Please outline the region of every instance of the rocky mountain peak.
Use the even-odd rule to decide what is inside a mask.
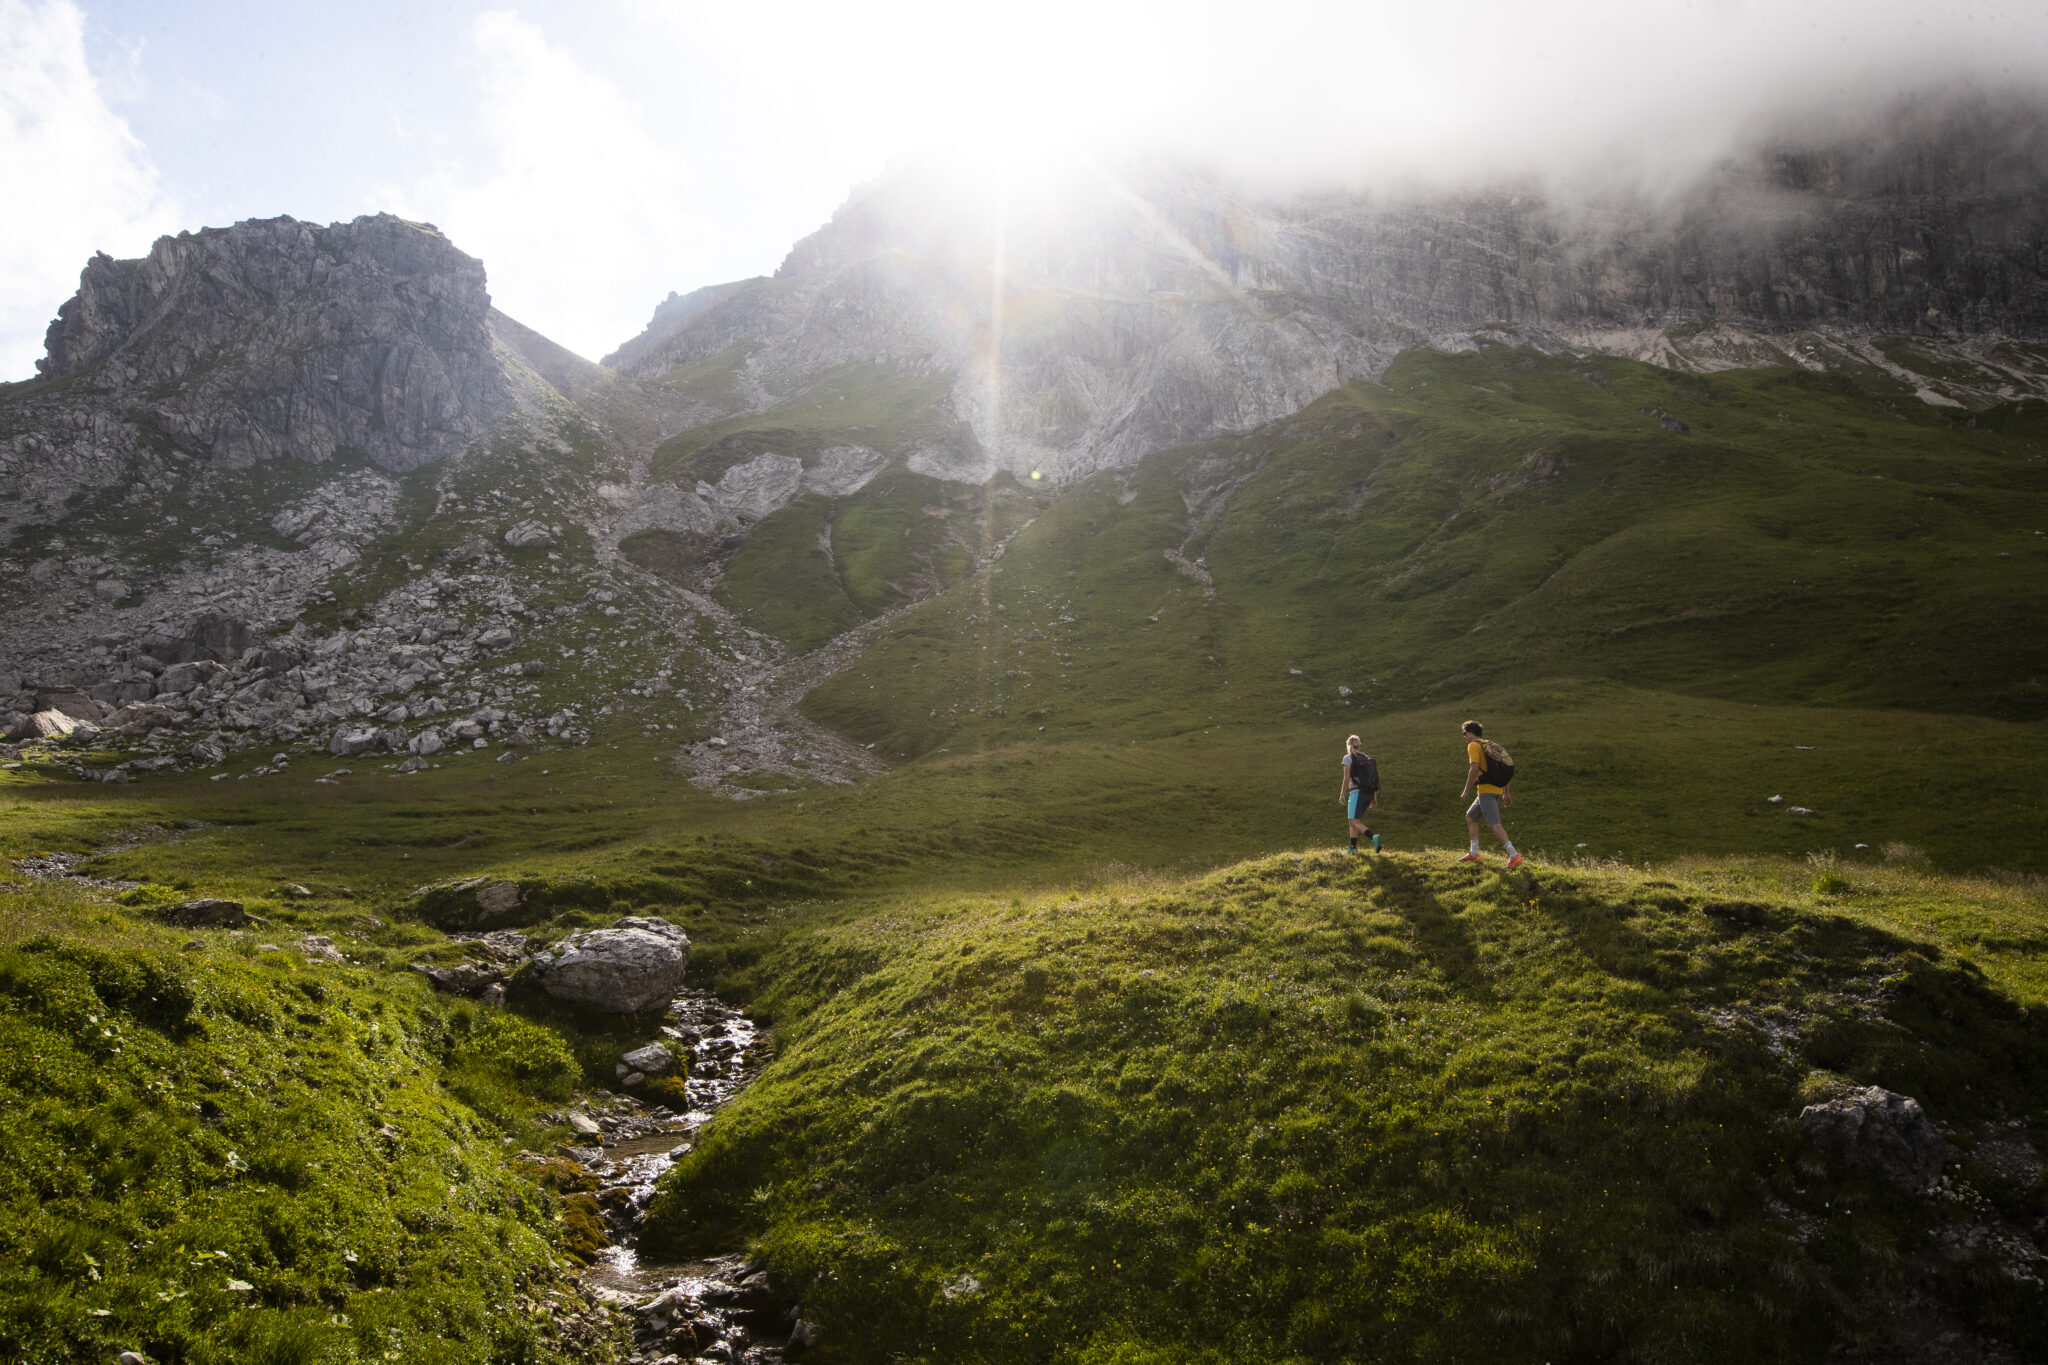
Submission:
[[[39,371],[45,379],[74,378],[99,391],[150,398],[149,420],[176,449],[218,464],[243,466],[283,456],[320,461],[347,450],[393,472],[454,455],[509,405],[510,395],[493,343],[485,268],[429,226],[381,214],[323,228],[284,216],[160,238],[146,257],[125,261],[98,254],[84,269],[78,291],[51,325]]]
[[[941,473],[976,480],[1000,468],[1064,479],[1135,461],[1152,450],[1272,422],[1353,378],[1375,378],[1406,347],[1469,348],[1480,331],[1553,350],[1620,354],[1703,371],[1734,364],[1895,365],[1871,338],[1902,334],[1949,346],[2048,333],[2048,274],[2039,265],[2048,235],[2048,104],[1990,97],[1904,103],[1878,115],[1763,137],[1678,193],[1653,193],[1630,182],[1578,186],[1480,185],[1454,191],[1283,191],[1236,185],[1192,168],[1157,164],[1088,169],[1003,195],[933,165],[907,165],[860,189],[825,226],[796,244],[773,278],[674,300],[610,360],[623,375],[652,379],[714,356],[738,355],[733,391],[759,411],[790,400],[831,368],[875,360],[953,376],[952,406],[972,439]]]

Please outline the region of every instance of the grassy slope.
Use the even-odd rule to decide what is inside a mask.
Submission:
[[[97,860],[105,872],[270,898],[284,880],[307,884],[340,909],[385,905],[419,884],[487,868],[511,875],[645,875],[629,851],[708,839],[775,854],[803,847],[823,858],[830,887],[919,886],[936,874],[959,886],[1058,880],[1108,864],[1201,869],[1280,847],[1342,839],[1335,787],[1342,726],[1221,726],[1146,740],[1044,736],[982,753],[941,750],[884,778],[855,788],[815,788],[734,806],[678,780],[653,746],[623,734],[584,750],[538,754],[519,764],[456,750],[439,770],[398,778],[370,765],[330,786],[311,779],[327,765],[239,782],[151,778],[123,789],[52,781],[38,765],[0,778],[0,820],[12,850],[94,847],[142,821],[206,820],[212,827]],[[1887,843],[1913,844],[1944,868],[2040,869],[2042,852],[2025,833],[2044,824],[2039,794],[1997,776],[2048,762],[2044,727],[1914,713],[1758,707],[1592,684],[1555,684],[1499,693],[1478,707],[1515,752],[1522,776],[1509,824],[1522,846],[1560,860],[1582,857],[1642,862],[1684,855],[1817,854],[1873,859]],[[1385,784],[1375,823],[1395,849],[1462,841],[1462,704],[1349,720],[1367,735]],[[696,903],[688,887],[655,883],[629,903]],[[764,880],[769,898],[829,889]]]
[[[718,595],[755,625],[801,650],[813,647],[863,620],[956,583],[986,554],[1031,516],[1040,500],[1005,474],[978,488],[916,474],[897,462],[853,494],[835,499],[812,493],[762,519],[725,559]],[[950,378],[886,365],[853,365],[826,372],[797,395],[766,410],[692,428],[666,441],[654,454],[653,473],[684,485],[718,481],[729,468],[768,453],[797,458],[810,467],[832,446],[860,446],[899,461],[939,445],[971,449],[973,438],[952,411]],[[623,548],[633,563],[693,583],[720,550],[659,531],[642,533]],[[709,357],[660,381],[692,389],[731,369],[733,356]]]
[[[823,685],[806,703],[816,717],[901,753],[1002,744],[1031,733],[1116,728],[1158,733],[1227,720],[1346,719],[1548,677],[1601,677],[1653,688],[1754,703],[1889,707],[2039,719],[2048,651],[2032,621],[2048,553],[2048,472],[2035,410],[1989,413],[1973,428],[1949,427],[1938,411],[1801,371],[1730,372],[1705,380],[1611,359],[1587,366],[1497,348],[1470,355],[1407,354],[1379,385],[1355,385],[1255,434],[1154,456],[1126,475],[1103,474],[1069,492],[1018,538],[995,570],[898,622],[857,667]],[[1205,560],[1214,591],[1169,561],[1168,550]],[[1663,431],[1662,411],[1679,412],[1690,432]]]
[[[564,1288],[554,1200],[507,1169],[492,1113],[524,1092],[564,1099],[575,1063],[555,1033],[435,999],[416,976],[311,962],[292,950],[260,952],[249,935],[159,928],[129,913],[84,904],[73,892],[14,888],[0,953],[0,1132],[8,1154],[0,1195],[0,1356],[26,1362],[105,1360],[126,1349],[163,1361],[299,1361],[385,1357],[449,1362],[562,1358],[563,1346],[539,1297]]]
[[[854,494],[834,499],[812,492],[761,520],[726,563],[717,595],[755,626],[779,637],[799,651],[812,648],[866,619],[957,584],[998,544],[1030,518],[1036,501],[1005,474],[978,488],[951,483],[892,466]]]
[[[655,452],[652,473],[692,487],[698,479],[716,483],[728,468],[769,452],[812,462],[824,449],[837,445],[860,445],[900,459],[923,447],[963,438],[961,424],[950,408],[950,377],[891,365],[847,365],[821,374],[800,393],[759,413],[744,414],[692,428],[664,442]],[[738,357],[730,352],[699,361],[661,380],[694,395],[713,375],[730,373]]]
[[[298,778],[87,789],[12,775],[0,819],[8,853],[102,842],[141,819],[196,816],[216,823],[95,860],[94,869],[181,890],[244,894],[283,931],[328,931],[363,963],[363,990],[420,993],[376,973],[456,951],[410,917],[412,884],[459,873],[502,872],[536,883],[548,935],[634,909],[674,915],[698,938],[696,976],[754,1004],[777,1024],[782,1059],[671,1192],[671,1239],[756,1236],[853,1359],[927,1350],[993,1359],[1116,1358],[1122,1332],[1182,1359],[1561,1350],[1685,1359],[1749,1350],[1787,1358],[1887,1330],[1880,1301],[1936,1211],[1800,1162],[1783,1123],[1801,1100],[1853,1080],[1915,1092],[1967,1143],[1994,1101],[2035,1122],[2040,1042],[2014,1008],[2048,1004],[2042,896],[2022,883],[1965,883],[1844,859],[1845,894],[1816,898],[1805,859],[1696,860],[1660,875],[1617,868],[1540,866],[1527,881],[1449,869],[1444,853],[1368,869],[1311,855],[1131,881],[1132,864],[1209,867],[1328,823],[1326,777],[1277,782],[1271,733],[929,760],[880,784],[730,806],[602,749],[322,787]],[[428,1098],[475,1130],[533,1137],[535,1104],[456,1057]],[[1994,1272],[1966,1265],[1942,1273],[1978,1321],[2010,1336],[2035,1308]],[[514,1015],[559,1033],[591,1081],[629,1036],[515,995]],[[1697,1013],[1707,1005],[1802,1021],[1803,1054],[1775,1062],[1747,1026],[1716,1032]],[[1646,821],[1638,857],[1679,847],[1686,820],[1621,801],[1581,807]],[[1804,1214],[1819,1200],[1825,1236],[1793,1246],[1765,1191]],[[1190,760],[1220,769],[1215,806],[1180,801]],[[1617,689],[1583,699],[1594,716],[1675,703]],[[1779,774],[1816,761],[1853,776],[1849,758],[1772,746]],[[1450,710],[1417,729],[1413,763],[1439,759]],[[2040,1213],[1978,1172],[1985,1194],[2016,1220]],[[1708,901],[1763,905],[1750,920],[1705,912]],[[1329,757],[1326,734],[1302,730],[1303,762]],[[964,1270],[984,1283],[979,1298],[943,1297]],[[1889,1024],[1853,1022],[1874,990]],[[311,886],[307,901],[277,896],[285,879]],[[259,979],[280,967],[219,960]]]
[[[730,959],[729,978],[780,1020],[781,1057],[667,1184],[647,1239],[686,1255],[752,1235],[846,1360],[1805,1359],[1892,1331],[1895,1300],[1943,1210],[1816,1162],[1791,1123],[1801,1105],[1859,1083],[1915,1094],[1967,1144],[1982,1122],[2038,1111],[2045,1065],[2039,966],[2015,990],[1920,939],[1826,907],[1774,905],[1742,868],[1700,869],[1688,884],[1621,871],[1557,869],[1491,876],[1412,855],[1367,861],[1318,854],[1264,858],[1191,883],[1149,882],[1044,899],[923,898],[766,938]],[[2038,1351],[2042,1292],[1969,1258],[1939,1268],[1966,1317]],[[1962,1178],[2017,1224],[2040,1217],[2044,1201],[1966,1160]],[[1791,1026],[1793,1055],[1774,1056],[1764,1024]],[[2038,933],[2039,892],[2017,898]]]

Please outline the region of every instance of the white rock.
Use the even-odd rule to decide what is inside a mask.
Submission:
[[[30,718],[31,737],[60,738],[68,736],[78,730],[82,722],[55,708],[33,713]]]
[[[750,522],[758,520],[795,500],[801,491],[803,471],[801,460],[769,452],[726,470],[712,494],[711,501],[721,514]]]
[[[307,957],[323,961],[339,963],[343,960],[342,955],[328,936],[320,935],[305,935],[300,942],[301,952]]]
[[[650,1044],[622,1054],[621,1061],[628,1069],[654,1075],[665,1074],[674,1067],[674,1056],[661,1044]]]
[[[481,916],[487,918],[506,913],[521,904],[523,896],[519,883],[513,881],[503,880],[484,885],[475,892],[475,900]]]
[[[682,929],[660,918],[626,917],[608,929],[573,934],[533,959],[533,968],[545,990],[557,998],[605,1012],[628,1013],[654,1008],[669,1001],[681,986],[691,946]]]
[[[552,546],[555,542],[549,529],[537,521],[522,520],[504,532],[504,543],[514,548],[531,548]]]
[[[336,729],[330,741],[329,749],[333,755],[345,757],[355,757],[369,753],[377,746],[380,732],[374,727],[360,724],[345,723]]]
[[[805,490],[818,492],[830,497],[843,497],[858,491],[887,465],[886,458],[875,451],[859,446],[840,445],[827,448],[820,452],[814,465],[803,472],[801,483]]]

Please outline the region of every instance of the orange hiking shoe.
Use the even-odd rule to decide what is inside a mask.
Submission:
[[[1456,863],[1467,864],[1479,864],[1483,862],[1482,856],[1477,853],[1470,853],[1458,859]]]
[[[1517,852],[1506,865],[1507,870],[1514,870],[1522,866],[1523,858],[1521,854]]]

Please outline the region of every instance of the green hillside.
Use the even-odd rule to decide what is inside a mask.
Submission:
[[[1851,915],[1775,903],[1739,874],[1673,879],[1548,868],[1523,876],[1486,875],[1413,854],[1363,860],[1325,853],[1268,857],[1189,883],[1151,880],[1034,897],[925,899],[765,940],[733,974],[779,1022],[783,1056],[668,1183],[644,1242],[690,1256],[751,1236],[848,1360],[1164,1362],[1505,1359],[1816,1360],[1841,1343],[1895,1331],[1902,1260],[1940,1232],[1940,1204],[1829,1169],[1802,1145],[1799,1107],[1872,1082],[1910,1092],[1961,1130],[1991,1134],[2009,1114],[2034,1111],[2048,1077],[2036,974],[2018,1000],[1970,964]],[[2031,1350],[2041,1349],[2042,1289],[1966,1259],[1945,1271],[1966,1316]],[[2016,1221],[2039,1216],[2042,1197],[1965,1158],[1962,1180]]]
[[[461,959],[412,888],[454,875],[512,875],[527,888],[540,940],[632,912],[670,915],[697,940],[692,975],[774,1027],[778,1057],[666,1186],[646,1247],[688,1254],[752,1247],[828,1334],[817,1358],[1056,1361],[1519,1358],[1816,1360],[1849,1344],[1912,1340],[1901,1286],[1939,1303],[1943,1323],[2039,1349],[2040,1292],[2000,1258],[2048,1206],[1996,1153],[2012,1121],[2042,1142],[2048,908],[2038,878],[1937,874],[1913,847],[1673,858],[1684,816],[1620,800],[1642,848],[1560,853],[1515,875],[1454,867],[1444,847],[1356,860],[1334,852],[1327,748],[1309,730],[930,758],[866,787],[729,804],[605,748],[320,787],[308,777],[87,788],[32,766],[0,777],[0,853],[115,845],[83,870],[145,883],[120,899],[67,888],[16,891],[0,947],[0,1026],[14,1031],[14,1151],[39,1153],[8,1186],[0,1333],[27,1360],[86,1360],[142,1343],[160,1360],[339,1360],[395,1330],[419,1359],[602,1359],[598,1342],[548,1334],[545,1318],[480,1315],[510,1274],[558,1274],[586,1235],[574,1205],[502,1155],[560,1139],[563,1086],[595,1094],[645,1022],[588,1016],[517,991],[503,1014],[436,1000],[405,964]],[[1823,1161],[1797,1136],[1799,1106],[1869,1083],[1918,1097],[1958,1147],[1950,1194],[1920,1198]],[[156,928],[152,907],[191,894],[234,894],[271,921],[262,936]],[[1774,777],[1851,772],[1841,757],[1781,746],[1756,764]],[[1615,690],[1584,699],[1588,713],[1647,719],[1674,699]],[[1452,787],[1429,818],[1402,813],[1401,841],[1448,842]],[[313,965],[292,946],[302,932],[330,933],[355,964]],[[1454,711],[1434,711],[1402,742],[1437,758]],[[438,1224],[417,1201],[451,1185],[460,1205]],[[1991,748],[2034,729],[1978,721]],[[1929,778],[1950,798],[1966,789],[1960,763]],[[1764,810],[1726,816],[1731,829],[1791,818]],[[1276,765],[1297,758],[1312,770],[1286,789]],[[281,1123],[332,1136],[287,1141]]]
[[[1333,723],[1551,677],[1600,678],[1684,694],[1774,705],[1894,707],[2030,721],[2048,710],[2048,639],[2036,628],[2048,557],[2048,414],[2037,404],[1963,416],[1922,404],[1885,380],[1774,370],[1690,376],[1608,358],[1588,363],[1493,347],[1473,354],[1407,353],[1379,385],[1355,384],[1253,435],[1155,455],[1127,474],[1102,473],[1059,498],[986,577],[905,618],[806,704],[816,718],[906,754],[1121,726],[1145,733],[1201,730],[1213,720]]]
[[[661,528],[637,532],[620,543],[627,560],[646,570],[687,585],[716,581],[718,597],[751,624],[802,652],[882,613],[958,584],[1046,501],[1004,473],[976,486],[914,472],[901,462],[933,449],[978,451],[973,435],[953,411],[949,376],[888,365],[850,365],[826,372],[797,395],[767,409],[692,428],[667,440],[653,453],[653,475],[688,488],[719,481],[731,468],[768,454],[796,459],[809,470],[832,448],[859,448],[896,461],[852,493],[836,496],[808,492],[722,543]],[[729,382],[739,356],[724,352],[669,374],[659,385],[693,394],[722,376]]]
[[[0,939],[0,1136],[9,1154],[0,1183],[0,1354],[15,1362],[104,1361],[132,1349],[153,1360],[299,1362],[400,1358],[451,1363],[558,1358],[604,1347],[603,1333],[544,1302],[568,1293],[574,1213],[511,1166],[499,1134],[539,1135],[528,1116],[541,1101],[566,1098],[577,1063],[557,1034],[512,1015],[488,1015],[439,999],[412,973],[309,961],[291,938],[263,949],[246,933],[165,929],[135,911],[98,906],[68,890],[1,881],[10,915]]]
[[[2040,412],[1929,408],[1878,374],[1737,371],[1704,378],[1498,349],[1415,355],[1281,423],[1049,493],[1002,479],[978,489],[891,467],[852,495],[799,497],[731,546],[629,540],[629,561],[690,583],[716,560],[724,602],[797,650],[913,601],[804,705],[895,766],[877,779],[728,800],[681,777],[673,746],[713,722],[644,677],[684,647],[597,616],[588,537],[511,552],[550,704],[589,710],[589,746],[446,751],[405,777],[392,755],[278,770],[251,751],[206,775],[148,771],[126,786],[76,780],[127,755],[32,743],[0,777],[0,1125],[17,1159],[0,1183],[0,1355],[40,1362],[100,1361],[133,1348],[158,1361],[605,1360],[624,1352],[567,1286],[603,1240],[587,1178],[558,1154],[571,1099],[598,1100],[656,1021],[581,1013],[515,980],[502,1011],[436,997],[409,967],[478,953],[444,933],[450,878],[514,878],[535,944],[630,913],[666,915],[694,938],[691,976],[770,1026],[773,1061],[664,1185],[645,1235],[650,1254],[753,1253],[823,1334],[814,1361],[1162,1362],[1920,1358],[1946,1332],[1972,1349],[2048,1352],[2039,1265],[2048,1139],[2048,851],[2035,772],[2048,758],[2038,613],[2048,518]],[[323,625],[368,612],[405,574],[604,471],[574,439],[539,457],[508,440],[458,474],[403,480],[394,530],[332,579]],[[951,419],[916,375],[855,371],[808,399],[672,439],[663,468],[691,482],[771,450],[809,462],[837,443],[899,455]],[[1944,1185],[1913,1193],[1826,1159],[1800,1135],[1799,1109],[1870,1084],[1915,1096],[1955,1149]],[[1460,866],[1461,719],[1477,715],[1515,751],[1522,872]],[[1350,730],[1379,758],[1386,856],[1342,855],[1336,759]],[[162,908],[196,895],[235,896],[266,921],[259,932],[169,929]],[[31,881],[25,858],[54,850],[120,886]],[[730,398],[742,376],[715,355],[672,384]],[[673,595],[643,578],[620,596],[638,612]],[[348,964],[310,959],[303,934],[331,935]]]

